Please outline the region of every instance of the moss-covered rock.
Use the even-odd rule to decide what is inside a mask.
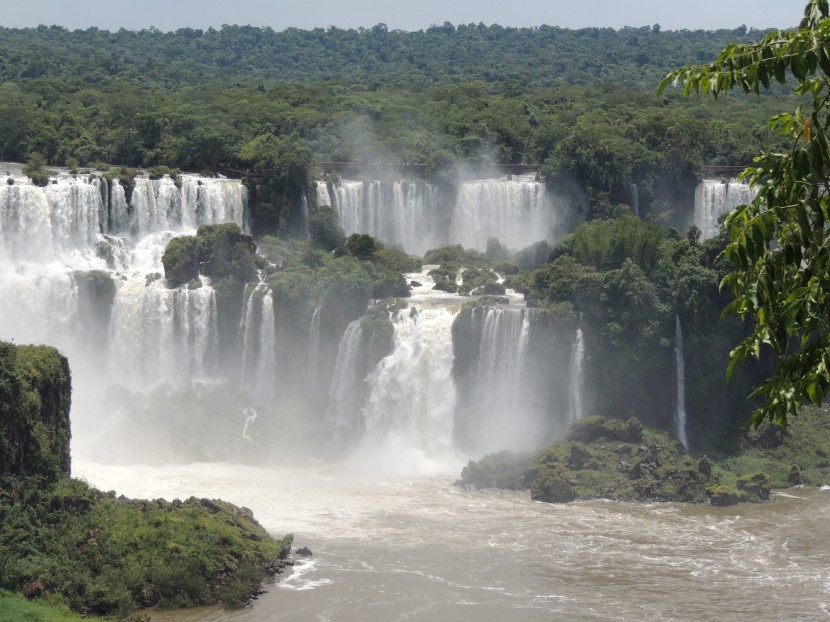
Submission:
[[[256,247],[251,237],[243,234],[238,225],[232,223],[215,225],[202,225],[198,228],[196,236],[183,236],[174,238],[168,243],[162,258],[166,277],[170,286],[175,287],[188,282],[202,274],[216,280],[228,278],[244,283],[253,278],[257,267]]]
[[[506,488],[529,488],[534,499],[559,502],[577,499],[603,498],[620,500],[704,502],[707,496],[706,479],[699,471],[697,462],[665,432],[643,428],[637,420],[621,421],[593,417],[573,423],[567,438],[552,445],[534,455],[527,455],[503,468],[504,461],[487,456],[478,463],[472,463],[465,468],[467,478],[462,472],[462,484],[472,483],[480,488],[486,484]]]
[[[738,491],[731,487],[722,485],[716,487],[710,491],[710,501],[713,506],[726,506],[737,505],[739,501],[739,495]]]
[[[631,418],[626,422],[616,419],[607,419],[603,417],[594,416],[584,418],[573,423],[568,433],[568,439],[588,443],[596,442],[604,440],[609,441],[621,441],[633,443],[641,443],[643,436],[643,426],[637,418]]]
[[[545,468],[540,471],[535,479],[531,488],[531,499],[551,503],[566,503],[577,499],[578,495],[570,485],[556,472],[550,469]]]
[[[0,342],[0,475],[38,475],[53,479],[70,473],[70,432],[69,415],[71,400],[71,387],[70,372],[67,359],[53,348],[42,346],[21,346]]]
[[[769,477],[764,473],[755,473],[743,476],[737,478],[737,487],[740,492],[741,501],[759,502],[768,499],[771,491],[771,482]]]

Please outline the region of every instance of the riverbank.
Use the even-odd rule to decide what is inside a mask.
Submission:
[[[725,507],[688,503],[623,503],[598,500],[559,504],[533,502],[527,492],[501,489],[466,490],[453,485],[462,463],[419,465],[395,472],[404,458],[403,451],[387,452],[383,462],[380,447],[339,464],[276,464],[265,468],[224,463],[133,467],[77,462],[76,472],[102,488],[115,488],[133,496],[161,494],[169,498],[197,493],[250,507],[271,534],[294,530],[296,544],[312,546],[314,557],[279,580],[249,608],[231,611],[170,611],[157,619],[167,622],[263,622],[316,619],[356,622],[368,619],[448,622],[471,619],[492,622],[516,618],[529,621],[559,619],[640,621],[722,619],[741,621],[764,619],[818,619],[829,604],[830,561],[823,540],[830,514],[830,492],[806,486],[772,494],[770,502]]]

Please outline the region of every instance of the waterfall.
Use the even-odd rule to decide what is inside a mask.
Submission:
[[[318,305],[313,312],[309,329],[309,347],[308,358],[307,385],[310,391],[315,391],[317,386],[318,378],[318,368],[320,348],[320,315],[321,307]]]
[[[98,184],[84,179],[71,179],[49,184],[44,189],[18,180],[14,185],[0,184],[0,258],[5,262],[23,262],[46,263],[53,261],[86,265],[95,262],[95,246],[103,226],[100,219],[104,210],[102,197]]]
[[[460,187],[452,215],[449,242],[462,244],[466,248],[474,248],[484,252],[488,238],[497,237],[501,243],[511,248],[521,249],[541,239],[552,239],[556,217],[551,198],[548,194],[544,183],[537,181],[532,174],[505,179],[489,179],[464,182]]]
[[[253,443],[253,438],[249,435],[248,431],[250,426],[255,422],[258,416],[258,412],[254,408],[250,407],[245,407],[242,412],[245,417],[242,434],[242,438],[247,441]]]
[[[639,198],[639,192],[638,187],[636,183],[630,183],[631,197],[631,204],[633,215],[640,219]]]
[[[757,190],[750,187],[747,183],[732,179],[726,181],[705,179],[696,188],[694,208],[694,224],[701,230],[701,239],[707,239],[719,234],[719,218],[733,210],[737,206],[751,202],[757,194]]]
[[[585,349],[583,331],[581,327],[577,327],[574,336],[571,358],[570,383],[569,389],[570,421],[574,421],[583,418],[584,361]]]
[[[110,326],[110,367],[116,380],[125,385],[136,389],[160,381],[182,382],[191,378],[209,376],[213,371],[213,363],[217,355],[217,312],[214,292],[203,276],[202,287],[193,290],[185,288],[168,289],[159,280],[147,286],[143,279],[132,279],[122,282],[115,295]]]
[[[504,449],[525,450],[534,447],[542,435],[542,420],[550,414],[544,413],[535,388],[528,383],[528,356],[531,326],[529,311],[521,309],[477,307],[472,310],[469,321],[469,345],[458,351],[468,359],[469,353],[463,354],[470,347],[475,354],[466,365],[466,372],[455,371],[456,380],[461,383],[462,396],[457,399],[455,438],[459,445],[473,452],[486,452]]]
[[[241,321],[240,332],[242,336],[242,385],[254,396],[262,400],[266,400],[274,397],[274,387],[277,369],[275,320],[272,291],[262,282],[252,290],[245,303]]]
[[[675,357],[675,369],[676,403],[674,423],[676,436],[688,451],[688,442],[686,432],[685,389],[685,376],[682,331],[679,315],[676,314],[676,324],[674,353]]]
[[[318,205],[329,204],[337,210],[341,224],[347,234],[366,233],[383,240],[402,244],[408,252],[419,254],[444,243],[444,237],[440,233],[441,228],[437,192],[434,186],[424,181],[402,180],[392,182],[374,181],[369,182],[342,180],[336,184],[328,185],[324,182],[317,182]]]
[[[485,250],[488,237],[498,237],[501,242],[512,248],[523,248],[543,238],[551,240],[556,222],[556,213],[545,184],[528,175],[505,178],[462,181],[454,198],[442,193],[428,182],[405,180],[391,182],[342,180],[335,184],[317,183],[317,205],[330,205],[336,209],[346,234],[367,233],[386,241],[402,244],[408,252],[421,255],[427,250],[451,243],[461,243],[464,247]]]
[[[336,436],[343,433],[352,433],[358,429],[362,429],[362,422],[360,416],[360,412],[362,405],[362,395],[361,386],[365,377],[360,374],[362,367],[359,363],[361,358],[365,353],[363,348],[361,323],[359,319],[351,322],[348,326],[340,342],[336,358],[334,375],[330,386],[327,419],[334,429]]]
[[[0,187],[0,339],[57,345],[70,359],[73,372],[73,402],[87,404],[113,382],[136,390],[161,381],[176,383],[214,375],[218,356],[217,299],[208,279],[202,278],[198,287],[170,289],[154,274],[163,272],[161,257],[168,241],[177,235],[190,234],[201,223],[234,222],[244,227],[248,193],[239,181],[183,175],[180,180],[137,178],[129,204],[122,184],[99,177],[59,174],[45,187],[38,187],[20,175],[8,177]],[[92,279],[92,293],[79,297],[79,288]],[[80,408],[73,422],[92,416],[89,409]]]
[[[392,353],[382,359],[375,370],[368,378],[370,390],[364,416],[368,442],[376,446],[385,443],[392,443],[397,447],[416,450],[430,456],[445,454],[452,449],[455,397],[455,388],[452,376],[453,360],[452,326],[457,308],[439,305],[418,305],[398,313],[394,323],[394,345]]]

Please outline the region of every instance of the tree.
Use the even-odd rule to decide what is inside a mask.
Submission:
[[[773,80],[783,84],[790,73],[796,80],[795,92],[805,97],[806,107],[773,116],[768,125],[789,138],[790,150],[780,152],[764,151],[739,176],[759,189],[755,200],[732,211],[723,224],[730,238],[724,253],[733,266],[720,285],[729,288],[735,297],[723,313],[734,313],[743,319],[754,318],[754,325],[748,337],[731,351],[727,377],[731,376],[737,362],[774,354],[776,361],[771,375],[755,387],[750,397],[763,400],[749,421],[756,426],[767,418],[783,426],[808,402],[819,405],[830,388],[830,220],[830,147],[827,134],[830,123],[830,27],[827,0],[809,0],[798,29],[771,33],[754,45],[730,45],[709,65],[684,67],[669,73],[659,88],[660,93],[670,84],[683,83],[683,92],[717,95],[737,88],[756,93],[769,88]]]

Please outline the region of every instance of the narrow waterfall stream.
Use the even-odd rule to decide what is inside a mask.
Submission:
[[[676,436],[686,449],[688,449],[687,430],[687,422],[685,402],[685,364],[684,359],[682,330],[679,315],[676,315],[675,330],[675,343],[674,347],[675,363],[675,415],[674,419]]]

